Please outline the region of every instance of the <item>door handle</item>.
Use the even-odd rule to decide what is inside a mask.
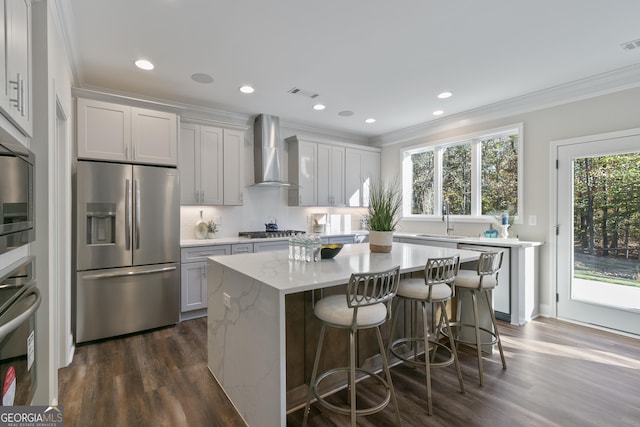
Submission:
[[[135,201],[136,205],[135,210],[135,222],[136,234],[135,232],[136,240],[136,249],[140,249],[140,234],[141,218],[141,214],[140,187],[139,180],[135,180],[135,196],[136,200]]]
[[[131,250],[131,214],[132,216],[131,207],[131,191],[130,180],[127,178],[125,188],[125,246],[126,250]]]
[[[136,272],[127,271],[123,272],[111,273],[106,273],[98,274],[83,276],[82,279],[89,280],[96,280],[112,278],[121,277],[126,277],[149,274],[162,273],[176,270],[176,267],[164,267],[160,268],[147,270]]]
[[[35,286],[31,286],[20,298],[21,300],[31,295],[35,295],[36,297],[35,301],[24,311],[17,316],[5,323],[0,326],[0,340],[16,329],[26,320],[39,308],[41,301],[41,297],[39,289]],[[0,323],[3,320],[0,316]]]

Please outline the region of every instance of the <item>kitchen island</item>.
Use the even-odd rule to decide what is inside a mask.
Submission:
[[[382,271],[399,264],[401,273],[406,273],[423,270],[427,258],[460,255],[461,262],[476,260],[479,255],[473,251],[400,243],[394,243],[391,253],[370,253],[368,243],[347,245],[334,259],[311,263],[289,260],[287,250],[259,253],[209,257],[208,265],[208,367],[241,414],[250,426],[285,426],[287,407],[287,363],[286,299],[288,295],[345,284],[353,272]]]

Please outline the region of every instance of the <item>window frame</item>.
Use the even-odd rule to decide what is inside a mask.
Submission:
[[[490,129],[456,137],[412,146],[401,150],[401,162],[403,205],[403,220],[414,221],[441,221],[442,214],[436,214],[442,211],[442,183],[443,179],[442,160],[442,154],[445,148],[458,145],[471,144],[471,171],[472,175],[471,192],[471,213],[467,215],[451,215],[452,220],[459,222],[497,221],[492,215],[481,215],[481,190],[482,186],[481,179],[481,141],[488,139],[518,133],[517,163],[518,171],[517,200],[518,205],[514,220],[514,224],[522,224],[524,208],[523,183],[524,172],[523,167],[524,138],[523,123],[517,123],[501,127]],[[411,214],[413,173],[411,155],[427,151],[434,151],[434,214]]]

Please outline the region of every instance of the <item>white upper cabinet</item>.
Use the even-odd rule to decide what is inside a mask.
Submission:
[[[31,23],[31,0],[6,0],[0,2],[0,23],[3,27],[0,32],[0,50],[0,77],[2,81],[2,90],[0,90],[0,108],[5,116],[26,136],[32,135],[31,76],[31,41],[32,28]]]
[[[315,206],[340,207],[344,206],[363,207],[368,206],[370,183],[379,180],[380,172],[380,152],[376,149],[361,149],[353,145],[309,142],[300,139],[296,136],[292,136],[286,139],[289,145],[289,180],[296,186],[289,191],[289,206]]]
[[[241,131],[194,124],[185,123],[181,125],[180,148],[180,159],[179,166],[181,178],[181,205],[242,205],[243,201],[244,173],[244,141],[245,133]]]
[[[133,107],[89,99],[79,98],[77,102],[77,130],[78,158],[163,165],[177,165],[177,118],[175,114]]]
[[[317,144],[317,194],[319,206],[334,206],[336,207],[345,206],[345,148],[343,147],[324,144]]]
[[[289,181],[296,186],[289,191],[289,206],[318,206],[317,190],[318,144],[299,140],[295,136],[287,139],[289,146]]]
[[[346,200],[347,206],[358,207],[367,207],[369,203],[369,189],[371,184],[379,182],[380,174],[380,152],[348,148],[345,151],[345,163],[346,161],[345,176]]]
[[[224,138],[223,153],[224,162],[223,171],[223,199],[224,205],[243,205],[244,176],[244,166],[245,162],[244,155],[244,148],[245,132],[231,129],[224,129],[223,134]]]
[[[131,110],[131,140],[133,151],[133,161],[138,163],[171,165],[177,165],[177,117],[175,114],[132,107]]]
[[[205,205],[221,205],[223,201],[223,192],[221,174],[223,160],[222,129],[191,124],[182,124],[180,136],[180,159],[179,163],[181,194],[181,204],[186,205],[200,204]]]

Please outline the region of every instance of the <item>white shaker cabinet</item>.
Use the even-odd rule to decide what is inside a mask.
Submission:
[[[378,183],[380,176],[380,152],[348,148],[345,149],[345,189],[346,205],[353,207],[367,207],[369,203],[369,188],[372,183]]]
[[[78,158],[162,165],[177,165],[177,115],[170,113],[127,106],[113,103],[81,98],[77,99],[77,128]]]
[[[243,205],[244,173],[244,146],[245,132],[232,129],[223,129],[223,204],[228,206],[231,205]]]
[[[205,246],[182,248],[181,253],[181,312],[192,312],[200,309],[200,312],[186,316],[182,314],[183,319],[200,315],[206,315],[207,301],[207,260],[208,256],[227,255],[231,254],[231,245],[212,245],[210,246]]]
[[[317,144],[317,206],[345,206],[345,148],[343,147],[324,144]]]
[[[289,206],[318,206],[317,190],[318,144],[312,142],[302,141],[294,137],[286,139],[289,144],[289,181],[293,183],[295,187],[289,190]]]
[[[186,123],[181,125],[180,140],[180,159],[179,166],[181,177],[181,205],[242,205],[243,201],[244,173],[244,133],[243,131]]]
[[[3,86],[0,92],[0,108],[5,116],[26,136],[31,136],[32,132],[31,82],[32,66],[31,56],[32,50],[31,0],[5,0],[0,2],[0,23],[3,27],[0,31],[0,76]]]
[[[180,135],[180,158],[179,162],[181,194],[181,205],[223,205],[223,185],[222,181],[223,155],[223,129],[192,124],[182,124]]]

